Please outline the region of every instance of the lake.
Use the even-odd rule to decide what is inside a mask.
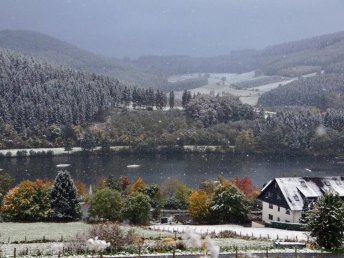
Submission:
[[[115,154],[110,156],[99,156],[93,155],[87,156],[79,155],[63,156],[1,159],[0,162],[1,173],[7,172],[15,178],[16,182],[26,179],[46,178],[53,179],[59,169],[55,165],[67,163],[71,165],[66,169],[70,171],[74,179],[82,181],[87,184],[94,184],[101,178],[110,175],[117,177],[124,175],[128,176],[131,180],[140,177],[148,183],[159,183],[169,178],[173,177],[178,179],[190,187],[197,187],[202,179],[224,176],[228,178],[239,177],[241,178],[246,177],[250,178],[254,185],[260,187],[269,180],[275,177],[290,176],[330,176],[339,175],[344,176],[344,165],[337,164],[333,162],[318,160],[296,160],[272,161],[267,159],[246,157],[243,159],[226,154],[196,154],[174,155],[141,155]],[[137,167],[126,167],[129,165],[140,165]]]

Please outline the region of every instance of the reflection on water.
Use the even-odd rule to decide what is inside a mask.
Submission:
[[[143,178],[147,183],[158,183],[168,178],[173,177],[177,178],[189,186],[196,187],[202,179],[223,176],[230,178],[237,176],[240,177],[249,177],[255,185],[260,187],[271,178],[285,176],[309,176],[344,175],[344,166],[325,161],[316,161],[312,160],[304,161],[273,161],[262,159],[245,158],[243,160],[229,155],[217,154],[189,154],[185,155],[122,155],[100,156],[73,156],[41,157],[18,159],[0,159],[0,168],[9,173],[18,181],[25,179],[46,178],[53,179],[58,169],[55,165],[62,164],[71,164],[67,169],[71,172],[74,179],[83,181],[87,184],[94,184],[99,178],[111,175],[118,177],[121,175],[125,175],[132,179],[139,177]]]

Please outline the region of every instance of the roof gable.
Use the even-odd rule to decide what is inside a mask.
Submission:
[[[264,200],[261,197],[265,195],[265,192],[272,191],[271,185],[275,181],[283,195],[283,197],[291,210],[302,210],[304,206],[304,199],[316,199],[322,196],[326,192],[332,192],[337,194],[342,197],[344,197],[344,181],[342,177],[338,176],[332,177],[294,177],[276,178],[268,183],[263,189],[259,197],[260,200]]]

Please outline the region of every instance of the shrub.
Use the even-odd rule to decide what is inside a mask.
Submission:
[[[16,154],[17,154],[17,157],[26,157],[27,155],[27,151],[25,150],[20,151],[18,150]]]
[[[215,218],[215,222],[220,223],[244,223],[248,221],[249,206],[249,202],[244,195],[240,192],[238,188],[232,185],[223,186],[216,190],[213,198],[211,204],[211,213],[213,218]]]
[[[307,229],[311,232],[311,236],[315,238],[317,244],[321,247],[325,247],[326,249],[330,249],[338,247],[342,245],[344,238],[344,203],[339,196],[332,193],[326,193],[323,197],[319,199],[315,205],[314,209],[309,211],[308,216],[308,220]]]
[[[48,150],[46,153],[46,156],[51,157],[53,156],[54,152],[52,150]]]
[[[179,209],[184,209],[185,206],[178,200],[174,197],[170,197],[172,198],[168,198],[164,203],[163,208],[166,209],[176,210]]]
[[[272,221],[273,222],[266,224],[269,226],[273,228],[284,229],[289,230],[300,231],[304,231],[306,230],[306,226],[305,224],[295,223],[288,223]]]
[[[89,237],[89,238],[93,238],[97,237],[100,239],[110,243],[110,248],[116,251],[118,251],[122,249],[126,243],[126,238],[124,232],[120,227],[118,224],[114,223],[106,222],[108,223],[99,224],[92,226],[88,233]]]
[[[93,195],[90,201],[90,205],[89,212],[90,216],[98,220],[100,219],[104,219],[112,221],[118,221],[120,218],[120,211],[122,207],[120,192],[112,190],[108,188],[104,188],[106,189],[99,190]]]
[[[134,244],[142,243],[142,238],[137,234],[135,230],[131,229],[126,232],[116,223],[106,222],[106,223],[94,225],[92,227],[88,232],[87,235],[88,238],[93,238],[97,237],[100,239],[110,243],[110,250],[117,252],[123,250],[126,246]]]
[[[149,223],[151,205],[150,204],[150,200],[148,196],[141,193],[137,193],[139,194],[130,195],[127,197],[124,203],[122,210],[122,218],[124,219],[128,219],[131,223],[136,224],[141,224],[143,225]]]

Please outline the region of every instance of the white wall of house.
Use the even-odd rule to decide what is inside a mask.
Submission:
[[[272,206],[267,202],[262,201],[262,220],[265,222],[270,222],[274,221],[278,222],[297,223],[299,223],[299,219],[301,216],[301,211],[290,211],[289,209],[289,213],[288,215],[287,209],[284,208],[276,205],[272,205]]]

